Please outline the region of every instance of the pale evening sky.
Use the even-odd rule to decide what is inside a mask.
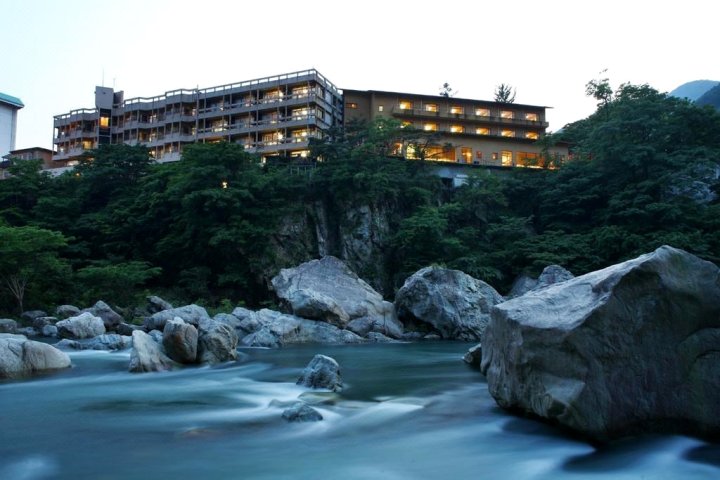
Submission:
[[[27,105],[19,113],[16,148],[52,147],[53,115],[94,105],[94,86],[103,84],[125,92],[125,98],[156,95],[179,88],[202,88],[315,67],[341,89],[383,90],[435,95],[445,81],[463,98],[491,99],[496,86],[504,82],[517,88],[516,102],[549,106],[550,131],[591,114],[596,103],[584,95],[584,84],[605,69],[614,87],[623,82],[647,83],[661,91],[669,91],[687,81],[698,79],[720,80],[720,63],[715,61],[717,5],[707,1],[610,1],[599,2],[556,0],[532,1],[378,1],[347,2],[324,0],[305,1],[139,0],[110,1],[84,0],[0,0],[3,43],[0,72],[0,92],[18,97]]]

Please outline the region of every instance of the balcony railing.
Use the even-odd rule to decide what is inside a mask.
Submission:
[[[528,126],[538,128],[546,128],[550,125],[548,122],[514,118],[507,118],[499,116],[492,116],[476,115],[473,113],[452,113],[445,111],[430,111],[419,109],[406,109],[395,106],[392,110],[393,115],[400,117],[415,117],[431,119],[458,120],[466,120],[478,123],[489,123],[518,126]]]

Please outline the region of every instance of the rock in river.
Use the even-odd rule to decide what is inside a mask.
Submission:
[[[343,387],[341,377],[339,364],[333,358],[323,355],[317,354],[305,368],[296,383],[303,386],[320,389],[327,389],[336,392],[341,391]]]
[[[48,344],[29,340],[22,335],[0,334],[0,378],[16,378],[49,371],[67,368],[71,365],[70,359],[67,354]]]

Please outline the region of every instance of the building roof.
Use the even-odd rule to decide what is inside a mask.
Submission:
[[[19,109],[24,107],[23,102],[19,98],[5,94],[0,91],[0,103],[4,103],[16,108]]]
[[[350,92],[389,95],[395,95],[399,97],[405,97],[423,99],[433,98],[441,101],[444,100],[467,103],[471,102],[485,104],[494,104],[507,105],[510,107],[530,108],[539,109],[550,109],[553,107],[548,106],[511,103],[507,103],[497,102],[493,100],[487,100],[451,97],[446,97],[442,95],[432,94],[419,94],[404,92],[398,92],[375,90],[367,90],[343,89],[343,92]]]
[[[54,153],[53,150],[48,149],[43,147],[28,147],[30,148],[26,148],[13,150],[10,153],[11,156],[28,152],[42,152],[51,154]]]

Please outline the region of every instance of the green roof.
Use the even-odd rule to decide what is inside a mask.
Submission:
[[[19,109],[24,107],[24,105],[20,99],[0,92],[0,103],[5,103],[15,107]]]

